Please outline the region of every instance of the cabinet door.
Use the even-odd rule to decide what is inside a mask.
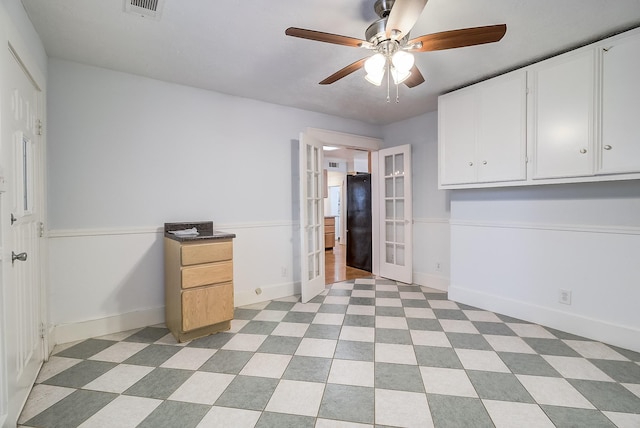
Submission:
[[[233,284],[231,283],[198,288],[182,292],[182,328],[184,332],[230,320],[233,318],[234,309]]]
[[[600,148],[601,152],[599,173],[615,173],[640,172],[640,135],[638,130],[640,115],[640,81],[637,76],[640,69],[640,35],[622,39],[610,46],[605,46],[602,51],[603,66],[602,71],[602,136]]]
[[[438,109],[439,128],[439,152],[440,184],[453,184],[472,183],[476,181],[475,158],[476,134],[476,92],[472,87],[451,93],[440,97]]]
[[[479,92],[477,150],[476,162],[478,182],[490,182],[522,180],[526,179],[526,71],[516,71],[478,85]]]
[[[533,179],[552,178],[593,175],[593,157],[594,79],[595,57],[594,50],[588,50],[577,54],[567,54],[540,63],[533,68],[534,106],[534,168]]]

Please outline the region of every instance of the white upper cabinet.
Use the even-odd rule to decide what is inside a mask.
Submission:
[[[526,179],[526,71],[516,71],[491,80],[439,97],[439,123],[440,185],[448,185],[476,183],[514,181]]]
[[[591,49],[577,53],[566,54],[537,64],[531,67],[530,73],[533,98],[532,130],[533,146],[533,179],[585,176],[593,174],[595,75],[595,51]]]
[[[599,146],[600,155],[598,169],[599,174],[640,172],[640,81],[639,77],[640,69],[640,36],[625,37],[614,42],[603,45],[600,49],[602,61],[602,98],[601,121],[601,138]]]

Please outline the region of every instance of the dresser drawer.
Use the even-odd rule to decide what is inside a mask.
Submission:
[[[181,262],[182,266],[186,266],[205,263],[209,263],[227,260],[231,260],[233,253],[231,240],[228,241],[214,242],[198,244],[193,244],[183,245],[181,248]]]
[[[187,288],[232,281],[233,277],[233,263],[230,259],[229,261],[215,263],[182,268],[181,272],[182,278],[181,284],[183,289]]]
[[[182,291],[182,328],[185,332],[199,328],[215,324],[232,319],[234,310],[233,305],[234,300],[232,283],[226,283],[190,290]]]

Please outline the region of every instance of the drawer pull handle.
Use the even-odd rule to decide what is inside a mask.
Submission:
[[[586,154],[587,153],[587,149],[584,149],[584,148],[580,150],[581,155],[582,154]]]
[[[606,150],[611,150],[612,148],[612,146],[610,145],[605,145],[604,148]]]
[[[487,165],[487,161],[485,161],[487,160],[483,161],[483,165]]]
[[[473,162],[469,162],[468,164],[469,166],[473,166]]]

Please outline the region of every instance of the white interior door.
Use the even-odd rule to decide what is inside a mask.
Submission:
[[[301,133],[299,142],[300,164],[300,219],[302,272],[301,277],[301,294],[303,303],[307,302],[324,290],[325,286],[324,228],[323,171],[323,150],[322,143],[308,135]]]
[[[412,283],[412,228],[411,149],[410,144],[396,147],[380,150],[378,155],[379,163],[379,219],[382,224],[380,228],[379,253],[379,276],[407,283]]]
[[[4,85],[6,89],[2,95],[2,125],[0,163],[2,170],[0,199],[2,288],[4,324],[5,373],[2,373],[8,396],[6,424],[10,426],[16,422],[19,412],[30,390],[44,357],[41,327],[43,305],[40,270],[40,227],[43,211],[43,160],[42,139],[38,134],[42,108],[40,91],[12,51],[3,67],[6,72]]]

